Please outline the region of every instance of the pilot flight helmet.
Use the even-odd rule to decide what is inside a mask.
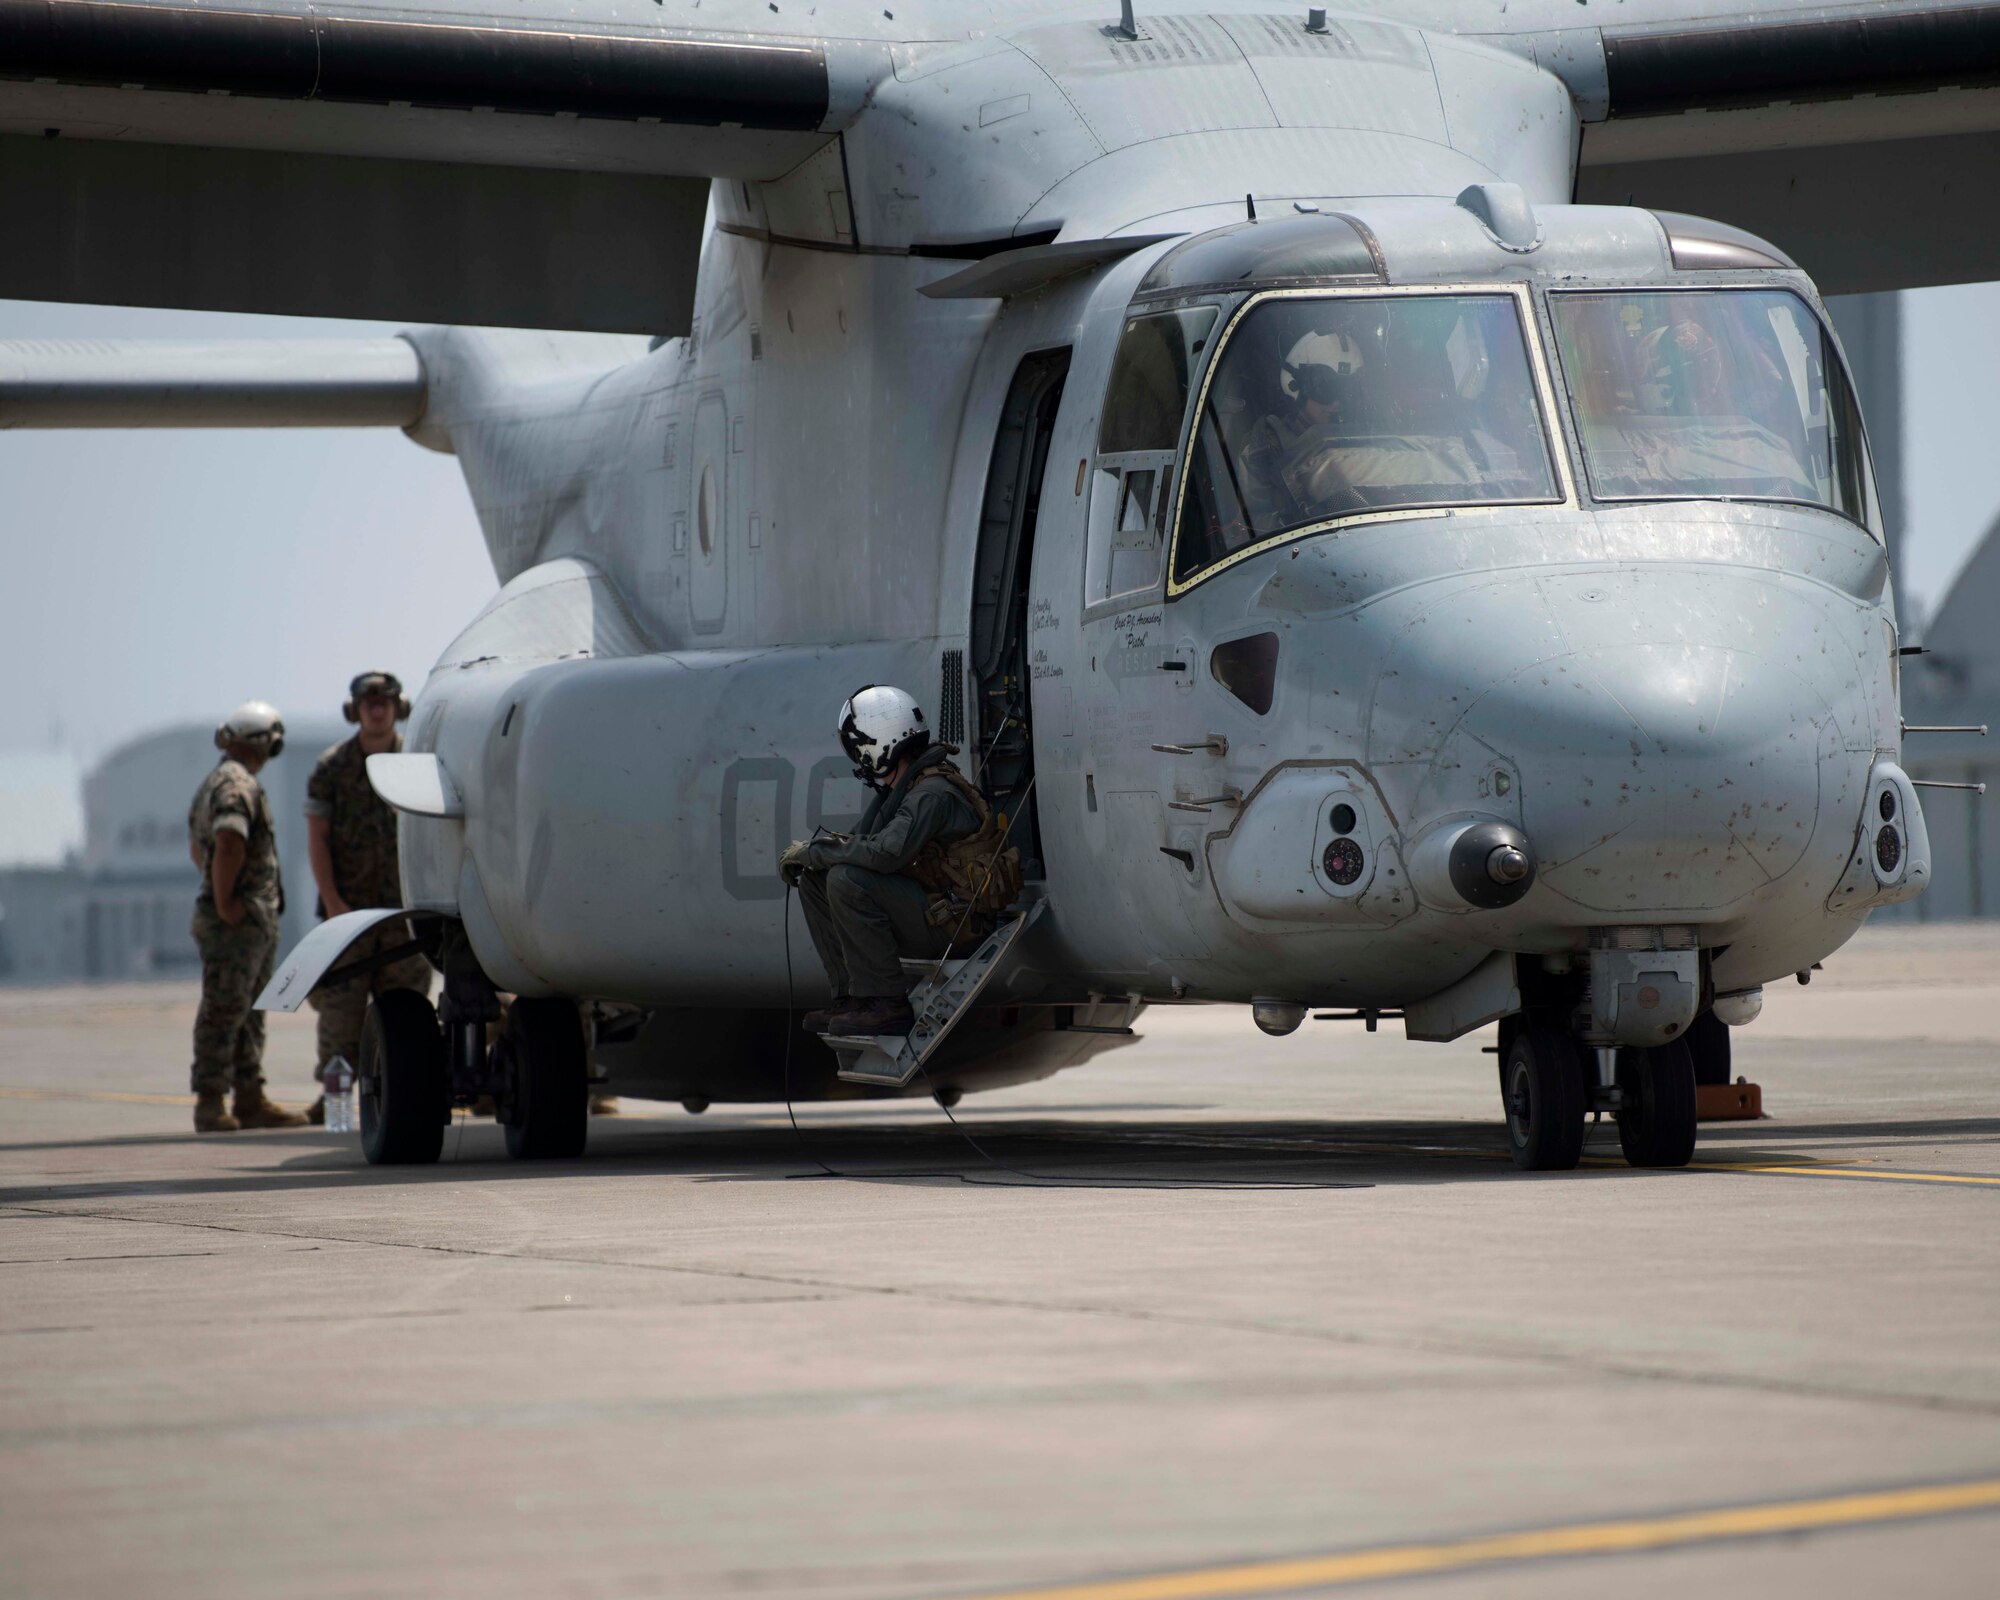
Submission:
[[[1329,405],[1337,404],[1346,391],[1347,381],[1360,373],[1364,364],[1360,346],[1344,333],[1315,331],[1306,334],[1293,344],[1281,364],[1280,383],[1286,395],[1293,399],[1307,399]]]
[[[251,700],[243,703],[214,730],[214,743],[219,750],[234,744],[262,747],[269,758],[279,756],[284,746],[284,724],[275,706],[260,700]]]
[[[400,681],[395,674],[384,671],[372,671],[359,674],[350,683],[348,699],[343,703],[343,714],[348,723],[358,723],[360,719],[360,700],[372,695],[382,695],[394,698],[396,705],[396,718],[400,721],[408,718],[411,708]]]
[[[870,685],[855,691],[842,707],[839,736],[843,749],[854,764],[856,775],[877,788],[905,755],[928,744],[930,736],[922,711],[913,696],[894,686]]]

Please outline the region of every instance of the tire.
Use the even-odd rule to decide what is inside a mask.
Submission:
[[[364,1018],[358,1079],[360,1137],[364,1156],[371,1165],[424,1164],[437,1162],[451,1110],[444,1041],[435,1010],[426,997],[413,990],[391,989],[373,995]]]
[[[507,1028],[499,1046],[508,1091],[502,1106],[505,1141],[509,1155],[518,1159],[572,1159],[583,1154],[588,1136],[589,1096],[587,1052],[581,1018],[574,1002],[560,999],[515,999],[510,1008]]]
[[[1577,1044],[1566,1033],[1544,1026],[1531,1026],[1520,1030],[1503,1061],[1504,1098],[1513,1160],[1519,1169],[1531,1171],[1573,1170],[1581,1158],[1585,1135],[1586,1104],[1584,1058]]]
[[[1693,1058],[1695,1081],[1698,1086],[1727,1086],[1732,1080],[1731,1030],[1709,1011],[1703,1011],[1681,1036]]]
[[[1697,1126],[1694,1059],[1685,1038],[1647,1050],[1620,1050],[1617,1075],[1623,1103],[1617,1115],[1620,1145],[1630,1166],[1647,1168],[1677,1168],[1687,1166],[1695,1149]]]

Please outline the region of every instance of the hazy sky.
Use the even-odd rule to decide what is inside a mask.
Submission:
[[[0,431],[0,678],[0,749],[49,744],[54,731],[89,761],[132,734],[184,717],[213,722],[247,697],[269,698],[291,717],[335,716],[351,676],[378,665],[419,684],[435,658],[496,586],[455,459],[418,447],[394,428],[336,430]],[[396,330],[382,325],[0,302],[0,338],[233,338],[373,335]]]
[[[0,432],[0,683],[0,750],[67,745],[88,763],[127,736],[176,719],[215,720],[244,697],[268,697],[294,718],[335,714],[347,679],[362,668],[389,667],[414,684],[495,586],[454,459],[418,448],[394,429],[361,430]],[[1931,611],[2000,503],[1994,372],[2000,372],[2000,284],[1916,292],[1906,298],[1906,458],[1910,492],[1906,587]],[[0,302],[0,338],[223,338],[371,334],[394,330],[378,325]]]

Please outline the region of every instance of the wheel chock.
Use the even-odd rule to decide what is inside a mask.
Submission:
[[[1760,1086],[1740,1078],[1733,1084],[1696,1086],[1697,1122],[1716,1122],[1760,1119],[1763,1115]]]

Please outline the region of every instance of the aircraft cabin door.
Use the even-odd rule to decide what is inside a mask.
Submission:
[[[1011,834],[1029,877],[1041,876],[1040,848],[1033,798],[1033,718],[1045,708],[1034,705],[1030,649],[1030,584],[1034,545],[1050,449],[1071,355],[1067,347],[1032,352],[1022,359],[1010,387],[997,428],[983,503],[974,573],[970,625],[973,745],[970,754],[984,790],[995,807],[1012,817],[1017,806],[1024,809]]]

